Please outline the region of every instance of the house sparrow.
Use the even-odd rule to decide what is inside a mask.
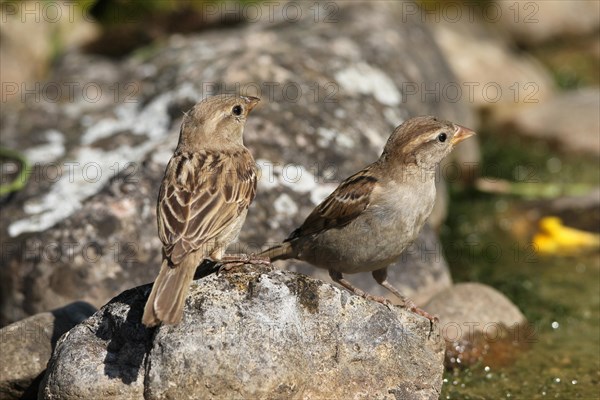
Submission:
[[[293,231],[283,243],[258,254],[269,257],[272,261],[292,258],[302,260],[328,270],[332,279],[357,295],[384,303],[388,303],[386,299],[370,295],[354,286],[343,277],[343,273],[354,273],[370,271],[377,282],[403,301],[405,307],[432,320],[432,316],[419,308],[387,281],[387,266],[398,258],[401,254],[417,236],[432,210],[436,198],[435,179],[435,169],[443,158],[448,155],[456,144],[473,135],[473,131],[461,126],[429,116],[422,116],[408,120],[396,128],[388,140],[381,156],[377,161],[343,181],[332,194],[316,207],[299,228]]]
[[[155,281],[145,307],[142,322],[149,327],[161,323],[178,324],[182,317],[185,298],[197,267],[203,259],[208,258],[216,261],[235,262],[237,257],[224,256],[225,249],[238,235],[246,216],[247,210],[255,196],[257,181],[257,173],[254,159],[243,143],[243,131],[247,116],[260,100],[255,97],[223,95],[208,98],[198,103],[184,116],[177,147],[167,166],[158,197],[157,210],[158,232],[163,245],[163,259],[160,271]],[[246,256],[240,259],[245,262],[250,258]]]

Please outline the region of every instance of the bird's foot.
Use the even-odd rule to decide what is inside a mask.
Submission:
[[[372,300],[387,306],[388,308],[392,308],[392,304],[386,297],[376,296],[372,295],[355,286],[344,278],[342,274],[334,270],[330,270],[329,272],[332,279],[354,294],[364,298],[367,300]]]
[[[430,314],[415,305],[413,301],[409,299],[405,300],[404,308],[416,314],[424,317],[428,319],[431,323],[435,323],[439,322],[439,320],[438,316]]]
[[[260,256],[256,254],[253,253],[249,255],[249,263],[261,265],[269,266],[271,265],[271,261],[269,257],[264,256]]]
[[[267,266],[271,265],[270,259],[266,257],[262,257],[254,254],[232,254],[223,256],[219,262],[221,266],[218,271],[218,275],[219,274],[224,271],[229,271],[232,269],[243,265],[250,264],[266,265]]]
[[[358,288],[354,287],[353,293],[359,296],[365,298],[363,299],[374,301],[382,304],[391,309],[392,305],[391,301],[386,298],[385,297],[372,295]]]
[[[392,305],[391,301],[386,298],[381,296],[377,296],[366,293],[361,297],[364,297],[365,299],[374,301],[382,304],[388,306]]]
[[[365,299],[374,301],[382,304],[386,306],[389,310],[393,310],[393,303],[388,299],[384,297],[367,294],[364,297]]]

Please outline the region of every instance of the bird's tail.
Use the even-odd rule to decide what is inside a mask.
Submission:
[[[291,243],[292,242],[286,241],[261,252],[257,256],[264,257],[268,257],[271,261],[282,260],[296,257],[295,256]]]
[[[182,318],[185,299],[186,297],[197,266],[194,257],[188,256],[178,265],[174,267],[169,266],[168,261],[163,260],[159,274],[154,283],[152,289],[145,306],[142,321],[145,326],[149,327],[157,325],[161,322],[165,324],[178,324]]]

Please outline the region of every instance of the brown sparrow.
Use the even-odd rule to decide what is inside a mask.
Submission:
[[[157,212],[159,236],[163,244],[163,259],[160,271],[155,281],[145,307],[142,322],[147,326],[154,326],[160,323],[171,324],[179,323],[182,317],[184,302],[197,266],[205,258],[217,261],[227,261],[228,256],[224,256],[225,249],[238,235],[246,216],[247,210],[256,193],[257,173],[254,159],[243,143],[243,131],[248,113],[259,103],[259,98],[239,96],[223,95],[208,98],[198,103],[184,116],[177,147],[167,166],[158,197]]]
[[[387,266],[398,258],[401,254],[417,236],[432,210],[436,198],[435,171],[441,160],[461,141],[473,135],[473,131],[461,126],[429,116],[421,116],[408,120],[396,128],[389,138],[381,156],[377,161],[343,181],[332,194],[316,207],[299,228],[293,231],[283,243],[262,252],[258,256],[268,256],[272,261],[292,258],[302,260],[328,270],[332,279],[357,295],[385,303],[386,299],[370,295],[355,287],[343,277],[343,273],[354,273],[370,271],[377,282],[402,300],[407,308],[432,320],[432,316],[417,308],[411,300],[404,296],[387,281]]]

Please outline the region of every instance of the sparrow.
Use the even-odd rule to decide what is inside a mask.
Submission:
[[[166,168],[158,196],[157,207],[158,233],[163,245],[163,258],[161,267],[145,306],[142,322],[148,327],[164,324],[178,324],[182,318],[184,302],[197,266],[205,259],[223,262],[234,262],[238,260],[247,261],[247,256],[224,256],[225,250],[237,237],[246,217],[248,207],[255,197],[257,182],[257,170],[253,157],[243,143],[243,131],[248,115],[260,100],[256,97],[244,96],[222,95],[207,98],[199,102],[184,116],[176,149]]]
[[[422,310],[387,281],[387,266],[398,259],[401,254],[417,236],[431,212],[436,198],[435,171],[440,162],[460,142],[475,134],[471,129],[430,116],[419,116],[406,121],[395,129],[389,138],[379,159],[345,180],[322,202],[314,209],[301,226],[292,232],[285,241],[258,254],[269,258],[273,261],[293,258],[305,261],[315,266],[328,270],[331,278],[353,293],[366,298],[388,304],[385,298],[371,295],[354,286],[343,277],[343,273],[371,272],[377,282],[402,300],[404,307],[433,321],[434,317]]]

